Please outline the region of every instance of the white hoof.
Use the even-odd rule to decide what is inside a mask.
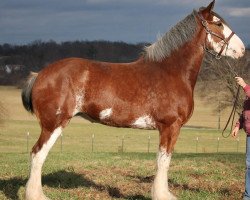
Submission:
[[[152,200],[177,200],[177,197],[176,197],[167,190],[165,191],[158,191],[156,192],[152,187]]]
[[[25,196],[25,200],[51,200],[43,194],[41,195],[35,196],[31,196],[27,195]]]
[[[47,197],[46,197],[42,191],[36,192],[34,191],[30,192],[26,190],[25,196],[25,200],[51,200]]]
[[[170,200],[177,200],[177,197],[173,195],[173,194],[169,192]]]

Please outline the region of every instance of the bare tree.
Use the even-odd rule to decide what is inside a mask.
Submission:
[[[248,67],[249,63],[247,63],[247,54],[244,58],[237,60],[231,59],[228,57],[223,57],[219,60],[214,58],[214,56],[207,54],[204,59],[202,69],[199,77],[199,81],[201,82],[200,86],[198,89],[200,96],[208,103],[217,105],[214,111],[221,111],[226,108],[232,106],[236,97],[238,86],[235,81],[235,76],[240,76],[246,80],[246,82],[250,83],[250,80],[248,74]],[[242,103],[245,98],[244,92],[240,92],[240,94],[237,106],[239,112],[241,112]]]
[[[0,125],[3,123],[4,117],[6,113],[6,111],[4,107],[2,102],[0,100]]]

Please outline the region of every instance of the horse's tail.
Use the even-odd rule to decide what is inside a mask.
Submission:
[[[22,95],[21,93],[23,105],[25,109],[29,112],[30,112],[33,114],[34,109],[33,111],[32,98],[32,89],[35,81],[37,77],[38,73],[31,72],[22,90]]]

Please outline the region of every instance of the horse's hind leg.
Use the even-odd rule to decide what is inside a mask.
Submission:
[[[43,193],[42,189],[41,176],[41,172],[43,164],[47,156],[49,151],[60,135],[62,131],[62,127],[60,126],[53,131],[49,131],[43,128],[40,136],[37,142],[32,149],[31,160],[30,176],[26,186],[26,200],[44,200],[48,199]]]
[[[72,116],[68,115],[59,115],[50,113],[50,118],[48,119],[44,116],[49,116],[47,115],[43,114],[47,112],[44,112],[40,114],[41,134],[38,140],[34,146],[33,146],[31,154],[31,161],[30,176],[26,186],[26,191],[25,196],[26,194],[26,200],[47,200],[48,198],[43,194],[42,187],[41,179],[42,169],[43,164],[50,150],[62,132],[62,129],[67,125],[69,121]]]

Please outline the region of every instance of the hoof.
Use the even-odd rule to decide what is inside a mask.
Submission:
[[[26,195],[25,200],[51,200],[49,198],[44,195],[40,196],[33,197],[27,196]]]
[[[36,193],[27,193],[26,191],[25,200],[51,200],[42,193],[44,192]]]
[[[170,200],[177,200],[177,197],[172,194],[169,192]]]
[[[152,200],[177,200],[177,197],[176,197],[168,191],[163,191],[156,193],[156,192],[152,190]]]

